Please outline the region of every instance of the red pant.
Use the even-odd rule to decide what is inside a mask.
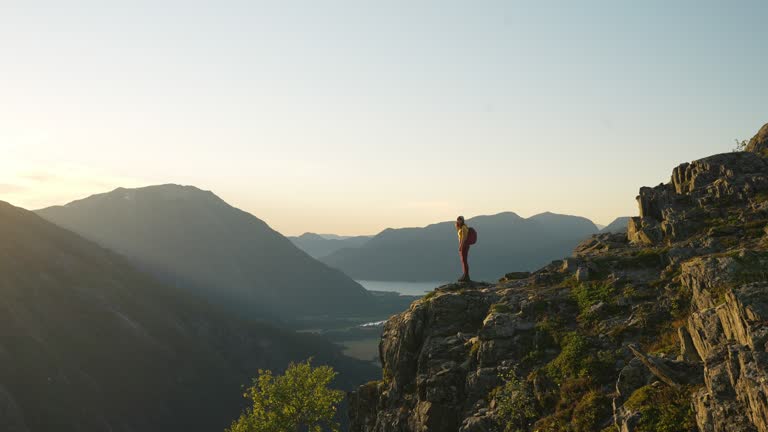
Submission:
[[[461,260],[462,268],[464,277],[469,275],[468,257],[468,254],[470,246],[468,243],[461,248],[459,252]]]

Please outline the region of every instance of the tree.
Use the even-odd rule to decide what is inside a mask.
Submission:
[[[329,366],[312,367],[310,359],[301,363],[291,363],[283,375],[274,375],[270,370],[258,370],[258,377],[253,379],[253,385],[245,391],[244,397],[250,399],[252,403],[230,427],[226,432],[286,432],[301,431],[320,432],[326,430],[338,432],[339,426],[334,420],[338,404],[344,397],[344,392],[328,388],[337,373]]]

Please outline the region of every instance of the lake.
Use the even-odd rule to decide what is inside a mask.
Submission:
[[[446,284],[448,282],[416,282],[394,281],[374,281],[359,280],[356,281],[366,289],[372,291],[383,291],[396,292],[402,295],[417,295],[421,296],[439,286]]]

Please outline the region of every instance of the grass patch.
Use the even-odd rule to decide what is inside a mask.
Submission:
[[[580,316],[587,319],[593,318],[589,310],[593,306],[599,303],[611,304],[615,296],[615,289],[612,285],[602,282],[596,282],[592,283],[581,283],[571,290],[571,295],[576,302],[578,306]]]
[[[495,303],[497,304],[493,304],[490,308],[490,312],[493,313],[513,313],[513,309],[507,304],[503,303]]]
[[[594,359],[590,352],[590,344],[588,339],[575,332],[570,332],[565,334],[560,342],[561,350],[557,357],[545,367],[547,373],[555,382],[562,383],[565,379],[573,377],[584,377],[589,376],[594,363]]]
[[[642,417],[634,430],[638,432],[675,432],[696,430],[696,424],[690,400],[690,389],[685,389],[681,391],[677,391],[666,385],[657,386],[647,385],[636,390],[630,397],[625,404],[628,409],[640,411]]]
[[[611,401],[601,392],[597,390],[591,390],[579,400],[573,411],[571,424],[575,432],[590,432],[598,430],[600,424],[612,414]]]

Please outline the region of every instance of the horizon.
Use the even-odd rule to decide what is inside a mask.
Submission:
[[[202,192],[210,192],[220,198],[215,191],[203,189],[193,185],[188,185],[172,183],[151,185],[132,188],[118,187],[109,191],[100,192],[65,203],[37,208],[23,208],[26,210],[34,212],[44,210],[50,207],[66,206],[73,203],[102,195],[107,195],[121,189],[132,190],[172,186],[185,188],[190,187],[194,188]],[[433,221],[423,225],[410,225],[394,227],[392,226],[384,227],[378,231],[366,234],[357,234],[351,235],[338,233],[305,231],[297,233],[287,233],[277,230],[280,234],[286,237],[298,237],[305,234],[315,234],[321,236],[334,236],[345,237],[366,236],[373,237],[388,229],[423,228],[428,226],[453,221],[450,219]],[[485,217],[498,216],[504,214],[513,214],[522,218],[527,219],[546,214],[552,214],[562,216],[580,217],[585,218],[597,226],[598,230],[620,218],[629,215],[618,216],[605,224],[599,223],[582,215],[544,211],[529,215],[524,215],[512,210],[505,210],[497,213],[490,214],[464,215],[468,221],[478,217]],[[224,201],[228,204],[241,210],[245,210],[241,208],[235,203]],[[259,215],[248,212],[250,214],[260,219]],[[271,228],[275,229],[266,221]],[[16,204],[8,202],[12,205]]]
[[[367,236],[389,227],[423,226],[456,217],[512,211],[526,217],[546,211],[582,216],[602,225],[637,212],[638,188],[668,181],[672,169],[681,163],[732,150],[734,139],[749,139],[766,121],[764,75],[768,62],[760,53],[766,34],[762,21],[768,6],[757,0],[734,5],[701,2],[610,4],[604,2],[537,4],[439,2],[370,4],[336,1],[320,5],[307,1],[280,4],[227,2],[228,7],[171,2],[137,2],[121,6],[47,3],[3,5],[0,17],[0,136],[0,199],[28,209],[59,205],[119,187],[128,188],[173,182],[211,190],[227,202],[257,216],[285,236],[316,232]]]

